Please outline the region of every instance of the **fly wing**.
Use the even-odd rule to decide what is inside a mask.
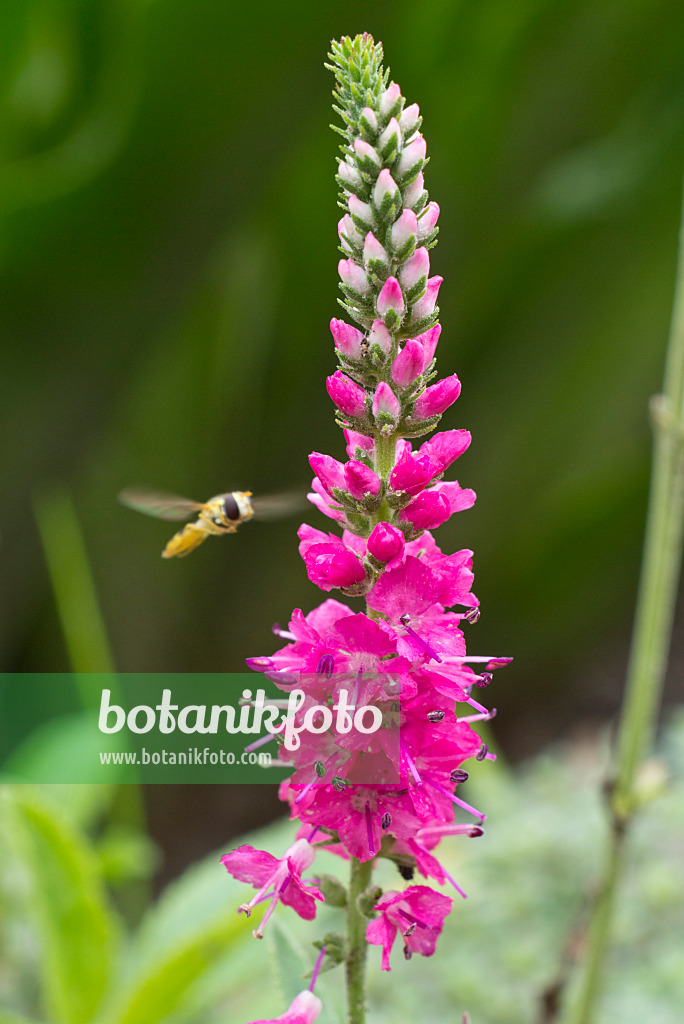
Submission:
[[[255,517],[262,520],[271,520],[285,518],[303,510],[306,506],[305,494],[299,491],[293,491],[273,495],[269,495],[250,499],[254,512]]]
[[[140,489],[126,488],[118,496],[120,502],[130,508],[148,515],[158,518],[171,521],[180,521],[186,519],[205,508],[205,505],[180,496],[163,492],[150,492]]]

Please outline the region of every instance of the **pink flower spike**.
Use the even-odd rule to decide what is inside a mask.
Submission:
[[[451,512],[448,500],[442,495],[431,490],[418,495],[398,514],[401,522],[410,522],[416,530],[436,529],[450,517]]]
[[[339,261],[338,268],[339,275],[342,283],[352,290],[360,295],[366,295],[370,290],[370,286],[365,271],[350,259]]]
[[[344,468],[342,464],[330,456],[320,453],[314,452],[309,455],[309,462],[313,471],[320,481],[326,491],[332,496],[333,488],[345,489],[345,485]]]
[[[362,351],[361,344],[364,339],[363,333],[350,325],[339,319],[333,318],[330,325],[331,331],[334,339],[335,347],[339,352],[351,359],[358,360],[362,357]]]
[[[425,294],[412,306],[412,314],[415,319],[421,319],[432,314],[434,312],[437,301],[440,286],[444,279],[439,276],[435,276],[428,279]]]
[[[386,357],[391,352],[393,344],[392,337],[381,319],[376,319],[373,323],[368,339],[369,348],[378,345]]]
[[[366,931],[366,939],[371,944],[383,946],[382,969],[390,971],[390,954],[398,931],[405,938],[404,955],[409,960],[414,952],[427,957],[434,953],[437,940],[442,930],[444,920],[453,907],[453,900],[435,891],[427,886],[420,885],[407,887],[403,892],[387,891],[374,907],[379,916],[368,923]]]
[[[400,530],[388,523],[382,522],[375,526],[367,541],[367,551],[381,563],[387,563],[403,553],[405,545],[404,535]]]
[[[356,418],[364,418],[366,409],[365,402],[366,394],[363,388],[356,384],[338,370],[326,380],[326,387],[331,398],[343,414]]]
[[[420,171],[425,161],[426,153],[426,143],[424,138],[419,135],[403,149],[396,172],[400,179],[418,166]]]
[[[415,213],[408,209],[404,209],[402,213],[392,226],[391,233],[391,237],[392,245],[395,251],[400,250],[410,241],[415,242],[417,231],[417,219]]]
[[[319,1016],[323,1006],[321,1001],[311,990],[305,990],[297,995],[286,1012],[277,1018],[261,1019],[248,1024],[312,1024]]]
[[[374,270],[373,264],[379,264],[381,268],[389,266],[389,258],[384,248],[375,237],[372,232],[369,231],[365,239],[363,254],[364,263],[367,269]]]
[[[409,258],[400,271],[400,279],[402,287],[408,291],[416,286],[423,278],[427,278],[430,268],[430,262],[427,248],[421,247],[415,251],[413,255]]]
[[[420,118],[420,110],[418,104],[414,103],[404,109],[399,118],[399,123],[407,138],[416,126]]]
[[[403,316],[405,309],[405,304],[401,288],[397,279],[393,277],[389,277],[385,282],[377,298],[377,309],[381,318],[386,319],[389,312],[394,313],[396,318]]]
[[[413,419],[426,419],[443,413],[455,402],[460,393],[461,387],[458,377],[454,374],[427,388],[417,399],[412,416]]]
[[[399,417],[401,410],[401,406],[399,401],[389,386],[386,382],[381,382],[377,386],[373,400],[372,411],[377,423],[381,417],[386,417],[396,421]]]
[[[420,241],[426,238],[434,231],[440,212],[440,208],[436,202],[430,202],[417,221],[417,236]]]
[[[395,201],[400,201],[402,195],[388,168],[384,168],[379,175],[373,193],[373,200],[376,207],[379,211],[386,205]]]
[[[399,86],[395,82],[381,94],[379,105],[379,111],[384,118],[389,115],[397,104],[401,97],[401,91]]]
[[[240,881],[249,882],[258,887],[258,891],[248,903],[242,904],[239,910],[250,916],[253,907],[273,888],[271,902],[255,936],[261,938],[263,934],[263,928],[279,900],[294,909],[298,915],[307,920],[314,919],[316,912],[315,900],[323,900],[323,895],[317,887],[304,885],[300,875],[310,867],[315,858],[315,850],[305,839],[298,839],[286,851],[283,857],[279,860],[269,853],[244,845],[223,856],[221,861],[231,875]]]
[[[344,473],[346,488],[355,500],[362,500],[369,494],[374,496],[379,493],[381,485],[380,479],[374,471],[359,461],[351,460],[344,466]]]

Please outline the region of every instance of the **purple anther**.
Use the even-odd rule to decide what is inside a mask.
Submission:
[[[471,607],[463,616],[464,620],[471,624],[475,623],[479,620],[481,613],[479,607]]]
[[[445,710],[434,710],[427,713],[427,718],[431,723],[436,724],[442,722],[445,716]]]
[[[384,831],[389,828],[391,824],[392,820],[391,814],[389,812],[385,812],[382,816],[381,821],[381,826]]]
[[[477,688],[483,688],[487,686],[492,682],[493,676],[491,672],[484,672],[476,679],[475,684]]]
[[[488,751],[488,747],[486,743],[483,743],[476,755],[476,761],[483,761],[487,755]]]
[[[334,660],[333,656],[329,654],[326,654],[321,656],[318,662],[316,670],[317,675],[323,675],[329,679],[333,673],[334,669]]]
[[[450,775],[450,780],[453,784],[457,784],[465,782],[469,778],[469,774],[465,769],[457,768],[452,771]]]

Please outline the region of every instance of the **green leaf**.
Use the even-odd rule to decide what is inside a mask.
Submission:
[[[9,833],[30,874],[31,909],[35,916],[42,948],[41,969],[41,988],[46,1013],[55,1024],[85,1024],[93,1018],[107,989],[115,950],[116,925],[104,896],[95,860],[62,812],[43,802],[37,791],[28,788],[6,787],[2,795],[2,805],[9,818]]]
[[[283,922],[282,917],[274,916],[269,922],[265,933],[271,958],[272,966],[284,999],[284,1006],[289,1005],[296,995],[309,986],[309,978],[304,978],[311,973],[318,951],[312,947],[308,953],[288,925]],[[324,981],[319,977],[316,984],[316,993],[323,1002],[323,1009],[319,1018],[319,1024],[338,1024],[339,1019],[335,1011]]]

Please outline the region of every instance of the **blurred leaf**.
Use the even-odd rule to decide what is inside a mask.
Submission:
[[[311,973],[318,950],[311,946],[309,954],[296,935],[284,921],[283,915],[271,917],[265,933],[269,948],[274,974],[278,981],[285,1007],[304,989],[308,988],[310,979],[303,976]],[[319,1024],[339,1024],[340,1017],[336,1012],[324,980],[319,976],[316,985],[316,993],[323,1002],[323,1009],[319,1018]]]
[[[29,871],[32,896],[31,909],[36,915],[42,948],[41,968],[43,997],[46,1009],[55,1024],[85,1024],[92,1019],[107,989],[115,950],[117,929],[113,916],[106,903],[94,859],[80,838],[60,813],[41,801],[37,792],[27,788],[5,787],[2,798],[10,819],[10,829]]]

